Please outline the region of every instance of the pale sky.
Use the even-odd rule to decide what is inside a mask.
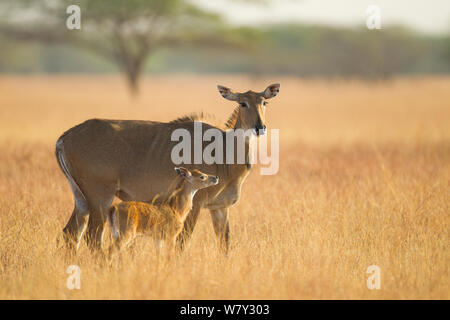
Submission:
[[[270,0],[265,4],[255,4],[250,1],[228,0],[190,0],[194,3],[211,11],[221,13],[229,23],[240,25],[261,24],[284,22],[293,22],[315,24],[328,24],[340,26],[350,26],[365,25],[367,16],[366,9],[369,5],[377,5],[381,10],[381,21],[382,27],[394,24],[401,24],[425,33],[450,33],[450,0]]]

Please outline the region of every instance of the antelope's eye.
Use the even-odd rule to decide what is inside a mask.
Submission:
[[[265,100],[263,103],[264,107],[265,106],[268,104]]]
[[[207,177],[203,175],[199,178],[202,180],[205,180],[206,178]]]
[[[248,106],[246,102],[241,102],[239,103],[241,107],[247,107]]]

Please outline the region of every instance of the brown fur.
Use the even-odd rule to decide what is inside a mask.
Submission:
[[[164,201],[171,195],[168,191],[174,175],[171,154],[172,149],[179,142],[171,141],[171,133],[176,129],[182,128],[188,130],[193,135],[195,116],[189,116],[167,123],[150,121],[91,119],[65,132],[58,140],[56,146],[56,155],[60,166],[69,181],[75,198],[75,206],[71,217],[64,230],[67,243],[76,249],[87,226],[87,242],[93,248],[101,248],[106,214],[115,195],[124,201],[150,201],[157,196]],[[188,239],[193,230],[201,208],[209,209],[216,234],[225,248],[229,245],[228,209],[238,201],[243,183],[249,172],[250,166],[246,164],[210,164],[185,164],[188,170],[196,169],[219,176],[220,180],[218,185],[199,191],[195,196],[193,207],[186,220],[183,231],[179,238],[181,246]],[[203,132],[212,128],[221,130],[224,135],[228,128],[248,130],[265,124],[265,109],[263,105],[267,99],[274,97],[279,89],[279,84],[268,86],[262,93],[248,91],[244,93],[236,93],[227,88],[219,86],[219,90],[223,97],[241,104],[245,102],[246,106],[237,107],[224,126],[216,126],[203,122]],[[245,153],[248,160],[249,148],[247,143]],[[209,143],[204,142],[203,148]]]
[[[166,202],[158,204],[133,201],[127,201],[113,206],[109,209],[107,218],[113,232],[114,239],[114,243],[109,251],[110,254],[128,244],[138,235],[151,235],[155,241],[165,241],[171,249],[174,245],[177,237],[182,230],[187,215],[192,207],[192,193],[200,189],[205,188],[218,183],[218,177],[210,176],[203,173],[197,170],[190,172],[185,168],[181,168],[180,173],[181,177],[176,179],[176,187]]]
[[[224,130],[234,128],[239,114],[239,107],[236,107],[233,112],[228,119],[224,124],[217,123],[216,118],[212,115],[203,112],[197,113],[192,113],[188,115],[183,116],[173,120],[169,123],[181,123],[188,122],[199,121],[213,125]]]

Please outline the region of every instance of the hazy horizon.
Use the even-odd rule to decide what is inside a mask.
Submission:
[[[378,5],[381,10],[382,28],[392,25],[402,25],[421,32],[431,34],[444,34],[450,32],[450,1],[442,0],[435,0],[432,5],[425,1],[415,1],[399,0],[395,1],[383,0],[343,0],[339,1],[321,0],[285,0],[269,1],[260,3],[251,1],[203,0],[190,0],[196,4],[213,12],[220,13],[229,23],[237,25],[255,25],[286,22],[291,22],[349,27],[365,25],[366,17],[366,9],[370,4]]]

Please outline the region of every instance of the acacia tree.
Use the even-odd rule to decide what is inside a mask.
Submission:
[[[184,0],[44,0],[37,1],[29,0],[4,0],[0,5],[0,22],[0,33],[8,37],[24,40],[34,40],[42,42],[65,42],[84,47],[115,63],[126,77],[130,89],[133,94],[138,92],[139,79],[142,74],[146,60],[156,49],[162,46],[172,46],[185,43],[212,44],[224,41],[216,36],[218,30],[224,28],[218,16],[204,11]],[[69,16],[66,12],[66,8],[71,5],[78,5],[81,10],[81,30],[69,30],[66,26],[66,20]]]

